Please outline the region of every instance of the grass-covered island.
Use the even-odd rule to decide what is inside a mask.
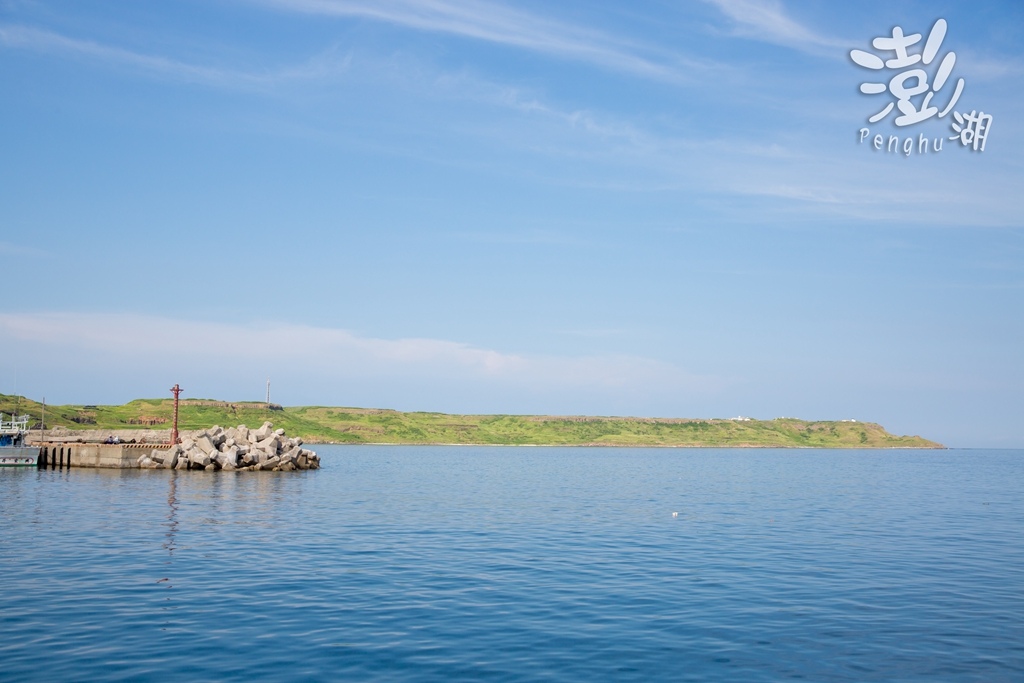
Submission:
[[[184,399],[180,403],[179,427],[182,431],[204,429],[212,425],[259,424],[266,420],[307,442],[354,444],[433,444],[605,446],[873,448],[942,448],[941,444],[920,437],[891,435],[879,424],[847,421],[806,421],[793,418],[762,420],[511,415],[464,415],[355,408],[310,406],[284,407],[266,403]],[[46,406],[45,428],[68,430],[170,430],[173,413],[173,399],[139,399],[123,405]],[[35,401],[0,394],[0,412],[29,414],[37,430],[43,407]]]

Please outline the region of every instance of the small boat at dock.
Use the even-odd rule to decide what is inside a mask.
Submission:
[[[39,447],[29,447],[25,445],[29,415],[16,416],[11,415],[9,420],[5,419],[4,414],[0,413],[0,467],[37,466],[39,451]]]

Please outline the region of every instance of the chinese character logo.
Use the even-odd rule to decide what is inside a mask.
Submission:
[[[956,135],[950,137],[949,140],[959,140],[963,146],[971,146],[974,151],[983,151],[993,116],[972,110],[970,114],[963,115],[958,112],[954,112],[955,121],[951,124]]]
[[[941,50],[948,30],[947,22],[940,18],[934,24],[925,39],[921,33],[905,34],[902,27],[896,25],[889,34],[871,40],[872,52],[854,48],[848,55],[855,64],[874,73],[860,85],[860,92],[879,99],[881,108],[868,118],[868,123],[877,124],[893,114],[891,123],[897,127],[906,127],[945,117],[952,111],[951,129],[954,134],[948,138],[975,151],[983,152],[993,116],[973,109],[969,115],[954,110],[964,91],[965,81],[952,75],[957,63],[956,52]],[[939,142],[936,152],[942,150]]]

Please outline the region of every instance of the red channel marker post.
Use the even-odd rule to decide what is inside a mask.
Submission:
[[[174,407],[173,422],[171,440],[172,445],[179,443],[178,432],[179,398],[179,395],[182,390],[177,383],[170,391],[174,394]]]

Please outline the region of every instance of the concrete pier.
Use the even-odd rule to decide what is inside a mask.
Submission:
[[[153,450],[155,444],[104,444],[61,442],[42,442],[38,444],[39,450],[38,467],[43,468],[64,468],[77,467],[122,469],[139,468],[138,459],[141,454]]]

